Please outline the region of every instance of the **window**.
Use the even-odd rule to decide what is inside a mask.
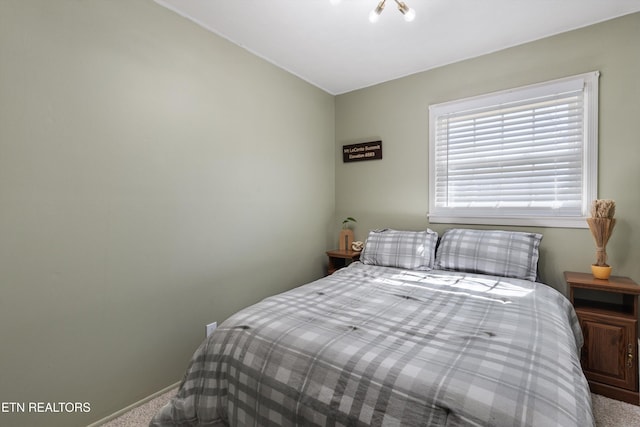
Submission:
[[[430,106],[429,217],[431,222],[566,227],[588,227],[585,221],[592,200],[597,196],[597,163],[598,71],[548,82]]]

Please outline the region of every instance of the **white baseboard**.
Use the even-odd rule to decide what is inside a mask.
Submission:
[[[119,417],[125,413],[128,412],[137,407],[143,405],[170,390],[179,387],[180,381],[168,386],[161,390],[156,392],[151,395],[144,398],[124,408],[93,423],[88,425],[87,427],[97,427],[102,425],[114,419]]]

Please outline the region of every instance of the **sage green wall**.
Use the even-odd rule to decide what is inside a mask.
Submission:
[[[252,55],[149,0],[0,0],[0,402],[90,402],[90,414],[0,414],[0,426],[80,426],[98,420],[181,379],[191,355],[203,338],[205,322],[222,321],[233,312],[264,297],[320,277],[334,236],[334,97]]]
[[[364,240],[369,229],[384,227],[419,229],[430,227],[440,233],[456,224],[429,224],[426,215],[428,208],[428,105],[596,70],[600,70],[599,173],[599,197],[616,199],[618,223],[608,246],[609,262],[614,268],[614,274],[629,276],[640,281],[640,88],[640,13],[617,19],[414,75],[336,97],[336,225],[345,216],[355,216],[358,221],[355,230],[356,239]],[[543,234],[540,264],[542,279],[564,291],[562,275],[563,270],[589,271],[590,264],[595,261],[595,249],[590,232],[586,229],[533,228]],[[341,145],[379,139],[383,140],[383,160],[342,164]]]

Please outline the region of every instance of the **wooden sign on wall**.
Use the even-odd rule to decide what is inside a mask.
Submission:
[[[359,143],[357,144],[343,145],[343,162],[351,162],[358,161],[382,159],[382,141],[372,141],[374,142]]]

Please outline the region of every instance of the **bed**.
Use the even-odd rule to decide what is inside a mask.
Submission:
[[[370,233],[360,260],[327,277],[264,300],[231,316],[197,348],[175,397],[154,416],[150,426],[577,426],[594,426],[590,393],[578,359],[583,339],[574,310],[565,297],[549,286],[536,282],[540,234],[521,232],[450,229],[440,239],[432,230],[420,231],[377,230]]]

